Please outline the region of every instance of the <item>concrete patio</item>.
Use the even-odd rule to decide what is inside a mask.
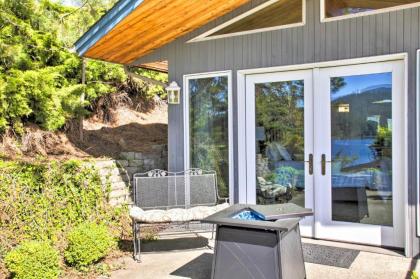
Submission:
[[[130,258],[124,259],[125,265],[125,269],[114,272],[111,277],[117,279],[121,278],[128,279],[151,279],[180,278],[203,279],[210,278],[213,252],[212,249],[214,243],[209,233],[199,233],[195,234],[188,234],[165,236],[161,236],[159,240],[153,242],[145,243],[142,248],[142,263],[136,263]],[[321,245],[360,250],[360,252],[351,264],[349,268],[341,268],[332,266],[309,263],[305,264],[308,279],[315,278],[329,279],[344,278],[370,279],[377,278],[385,279],[410,278],[412,270],[420,271],[418,261],[401,256],[401,252],[372,247],[308,239],[304,239],[303,242]]]

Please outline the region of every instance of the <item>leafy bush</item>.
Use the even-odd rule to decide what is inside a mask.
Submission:
[[[12,274],[13,278],[18,279],[40,279],[38,278],[49,279],[58,278],[60,272],[58,252],[50,245],[46,242],[30,241],[26,241],[8,253],[5,258],[5,262],[7,267]]]
[[[288,185],[295,186],[295,181],[298,175],[299,175],[299,171],[296,169],[292,167],[287,166],[283,166],[276,169],[275,172],[276,178],[275,176],[274,182],[283,186],[288,187],[290,186]]]
[[[68,246],[65,252],[65,258],[67,263],[80,269],[83,269],[95,262],[106,256],[110,249],[115,243],[106,226],[93,223],[83,223],[73,229],[68,235]]]
[[[57,161],[32,163],[16,162],[4,162],[0,160],[0,228],[0,245],[8,249],[25,240],[51,240],[55,243],[62,241],[64,234],[71,228],[87,221],[95,222],[100,221],[112,226],[117,224],[119,216],[123,214],[122,210],[117,210],[108,204],[108,197],[110,189],[109,185],[103,186],[98,171],[90,164],[73,160],[62,162]]]

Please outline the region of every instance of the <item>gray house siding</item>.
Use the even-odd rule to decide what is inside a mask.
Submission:
[[[134,64],[164,60],[169,60],[169,72],[170,80],[175,80],[182,86],[184,74],[224,70],[233,70],[233,116],[237,115],[236,99],[238,93],[236,89],[236,78],[237,70],[245,69],[319,62],[383,55],[403,52],[408,54],[408,188],[409,209],[408,216],[410,221],[409,232],[409,248],[407,252],[410,257],[419,254],[419,240],[416,235],[416,130],[416,51],[420,46],[420,8],[415,8],[324,23],[320,22],[320,0],[306,0],[306,26],[213,40],[191,43],[185,42],[204,32],[265,1],[259,0],[253,0],[248,4],[169,44],[138,60]],[[169,170],[180,170],[184,168],[183,131],[183,105],[178,105],[169,107]],[[234,118],[234,142],[237,142],[237,126]],[[237,163],[235,163],[235,181],[237,181]],[[234,149],[234,158],[237,158],[237,145]],[[238,191],[235,191],[235,199],[238,199]]]

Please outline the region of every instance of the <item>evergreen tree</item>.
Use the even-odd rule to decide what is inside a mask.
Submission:
[[[101,96],[115,92],[127,79],[122,66],[103,62],[89,60],[86,68],[86,85],[81,84],[81,58],[71,51],[74,43],[82,34],[112,6],[116,0],[90,0],[79,2],[79,7],[68,7],[56,2],[48,0],[0,0],[0,132],[12,127],[18,133],[23,133],[22,129],[25,122],[32,122],[38,124],[46,130],[56,130],[62,127],[69,119],[89,113],[89,104]],[[85,97],[85,102],[81,97],[83,93]]]

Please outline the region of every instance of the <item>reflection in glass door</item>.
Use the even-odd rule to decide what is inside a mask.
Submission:
[[[246,136],[247,140],[247,203],[265,204],[292,203],[309,208],[313,208],[313,116],[312,70],[255,75],[247,77],[247,95],[246,102],[247,124]],[[313,218],[306,218],[301,224],[302,235],[313,236]]]
[[[331,104],[331,135],[332,175],[332,221],[338,221],[389,226],[393,226],[392,200],[393,202],[392,186],[392,72],[379,73],[330,78],[331,88],[330,92]]]
[[[246,80],[245,112],[246,132],[246,161],[238,163],[246,165],[246,202],[251,204],[294,203],[314,210],[315,216],[301,222],[302,235],[311,237],[383,246],[404,247],[404,126],[404,64],[401,60],[388,62],[313,69],[300,71],[247,75]]]
[[[255,108],[256,126],[255,130],[257,187],[256,186],[257,204],[285,203],[290,202],[305,207],[305,197],[304,192],[305,188],[304,119],[304,80],[291,80],[289,81],[259,83],[255,84]]]
[[[404,96],[403,85],[403,62],[390,62],[320,69],[318,78],[320,86],[316,92],[315,114],[315,157],[319,158],[321,165],[321,172],[315,176],[316,195],[315,200],[316,237],[377,245],[403,247],[403,207],[403,165],[404,143],[403,100]]]

